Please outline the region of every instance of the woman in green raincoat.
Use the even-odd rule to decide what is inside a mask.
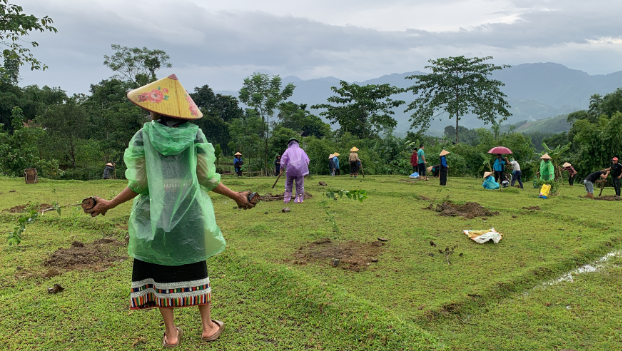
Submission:
[[[97,199],[97,204],[90,212],[92,216],[103,215],[109,210],[134,198],[134,203],[128,224],[129,236],[128,253],[134,258],[130,299],[130,308],[134,310],[158,307],[164,320],[165,332],[162,343],[165,348],[179,346],[183,331],[175,326],[173,307],[198,306],[202,321],[202,339],[206,341],[216,340],[224,329],[224,323],[211,319],[210,309],[211,291],[207,270],[206,259],[225,250],[225,241],[216,223],[212,202],[207,192],[212,191],[235,200],[239,207],[246,209],[255,206],[247,200],[247,193],[234,192],[220,182],[220,175],[215,172],[215,160],[214,149],[197,126],[186,121],[201,118],[201,113],[175,76],[174,74],[128,93],[128,98],[137,105],[150,111],[152,120],[146,123],[132,138],[124,156],[128,186],[112,200]]]
[[[547,181],[554,180],[554,167],[550,156],[546,153],[539,159],[541,159],[540,170],[540,180]]]

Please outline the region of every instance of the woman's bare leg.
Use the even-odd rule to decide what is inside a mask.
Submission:
[[[219,328],[217,324],[213,323],[211,317],[211,302],[206,305],[200,305],[198,306],[200,313],[202,321],[203,330],[202,337],[209,337],[213,335],[217,332]]]
[[[176,344],[178,340],[178,331],[174,323],[174,308],[158,308],[162,316],[164,321],[165,327],[166,342],[169,344]]]

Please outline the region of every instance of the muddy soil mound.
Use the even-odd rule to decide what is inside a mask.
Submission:
[[[91,243],[83,243],[75,240],[68,249],[60,248],[52,254],[48,260],[44,261],[43,265],[53,268],[59,268],[65,270],[69,270],[91,268],[98,270],[102,270],[113,263],[127,258],[127,256],[117,256],[112,251],[121,246],[125,246],[125,243],[111,238],[103,238]]]
[[[269,202],[270,201],[283,201],[284,199],[284,195],[282,194],[273,195],[270,193],[260,196],[260,200],[263,201]],[[306,192],[304,194],[304,198],[305,200],[309,199],[313,197],[310,193]],[[294,198],[292,195],[292,202]]]
[[[621,199],[622,198],[615,195],[608,195],[606,196],[602,196],[593,198],[596,200],[611,201],[620,201]]]
[[[529,210],[540,210],[542,209],[538,206],[530,206],[528,207],[522,207],[522,209]]]
[[[486,217],[490,216],[499,215],[499,211],[491,211],[485,208],[476,202],[468,202],[463,205],[459,205],[446,201],[441,204],[437,204],[435,210],[437,212],[442,216],[459,216],[464,217],[470,219],[477,217]],[[424,209],[432,209],[432,205],[429,206]]]
[[[306,264],[309,262],[321,261],[326,263],[326,265],[340,267],[347,270],[358,272],[364,270],[373,262],[377,262],[379,256],[384,249],[385,242],[375,241],[368,243],[350,241],[342,243],[334,242],[328,238],[324,238],[311,243],[307,246],[302,246],[292,255],[295,257],[294,264]],[[334,260],[338,258],[338,263]]]
[[[3,212],[18,213],[22,213],[27,212],[28,208],[32,205],[28,204],[24,204],[26,205],[20,205],[13,207],[12,208],[3,210]],[[52,208],[53,206],[49,204],[41,204],[36,206],[36,208],[39,212],[45,209]]]

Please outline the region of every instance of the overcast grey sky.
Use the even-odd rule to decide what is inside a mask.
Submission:
[[[32,52],[50,68],[44,72],[22,71],[22,84],[59,86],[71,93],[88,91],[89,85],[111,76],[112,72],[103,65],[103,55],[112,53],[110,44],[164,49],[170,56],[173,68],[159,71],[159,77],[175,72],[187,89],[207,83],[216,90],[238,90],[244,77],[258,71],[285,76],[294,75],[304,79],[332,76],[351,81],[359,81],[383,75],[424,69],[427,59],[450,56],[493,56],[496,63],[514,64],[541,62],[555,62],[593,74],[603,74],[622,70],[622,25],[618,16],[622,13],[622,0],[409,0],[275,0],[271,1],[245,0],[212,1],[208,0],[13,0],[24,7],[26,13],[51,16],[59,33],[32,34],[28,39],[38,41],[40,46]]]

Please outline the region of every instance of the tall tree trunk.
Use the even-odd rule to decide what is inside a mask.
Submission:
[[[458,124],[459,123],[458,114],[455,115],[456,121],[455,135],[456,137],[455,142],[456,144],[459,143],[459,139]]]

